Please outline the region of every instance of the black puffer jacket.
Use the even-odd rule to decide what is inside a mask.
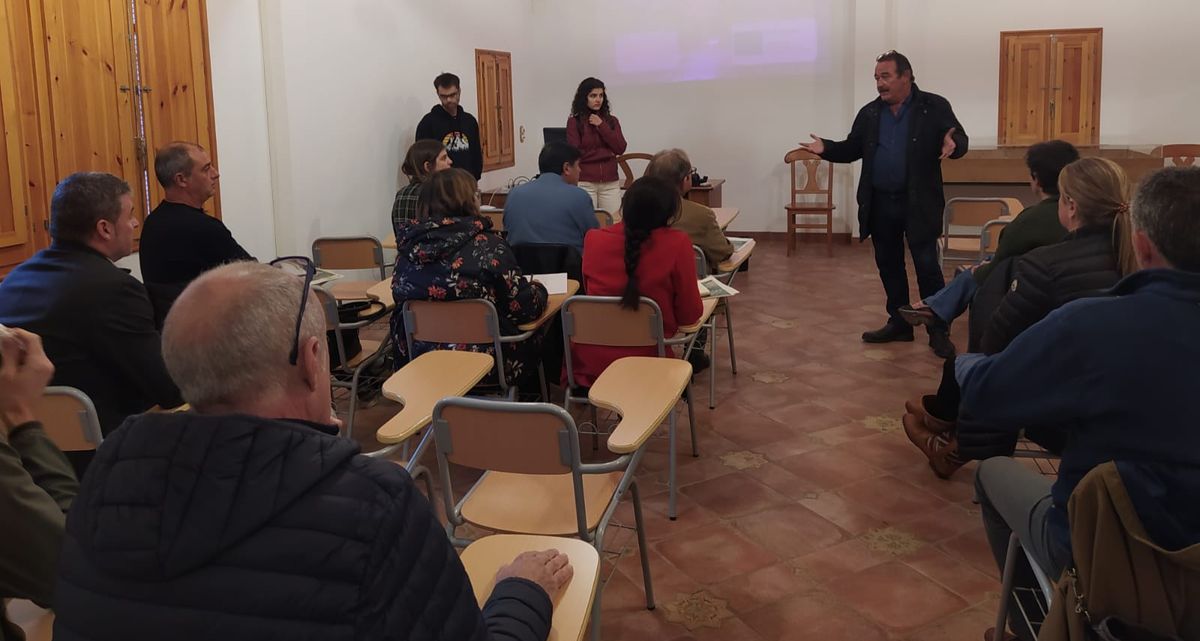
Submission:
[[[993,354],[1003,350],[1016,336],[1062,305],[1076,299],[1096,295],[1116,284],[1121,276],[1118,270],[1117,255],[1113,247],[1111,229],[1107,226],[1084,227],[1070,233],[1063,242],[1031,250],[1017,261],[1009,290],[993,314],[981,341],[981,351],[986,354]]]
[[[359,446],[324,426],[240,416],[156,415],[132,417],[101,446],[69,515],[56,596],[56,640],[219,640],[510,639],[545,641],[549,630],[551,603],[542,588],[519,578],[499,583],[481,615],[464,569],[428,504],[401,467],[359,455]]]

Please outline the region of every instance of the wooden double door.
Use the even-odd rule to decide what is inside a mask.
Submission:
[[[1076,145],[1097,145],[1099,141],[1102,29],[1074,29],[1070,30],[1001,32],[1000,99],[998,140],[1001,145],[1029,145],[1046,140],[1061,139]]]
[[[104,171],[125,179],[135,192],[136,212],[143,218],[163,194],[153,175],[153,149],[173,140],[198,142],[216,156],[204,1],[137,0],[0,0],[0,129],[4,134],[4,153],[0,155],[0,275],[48,244],[49,200],[57,181],[76,171]]]

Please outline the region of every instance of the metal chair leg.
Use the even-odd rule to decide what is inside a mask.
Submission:
[[[654,596],[648,554],[640,495],[637,483],[633,482],[630,486],[631,497],[633,504],[636,532],[641,560],[647,609],[654,610],[656,606]]]
[[[737,375],[737,367],[736,354],[734,342],[734,330],[732,322],[730,305],[727,299],[725,306],[725,316],[727,327],[727,334],[730,350],[731,369],[733,374]]]
[[[592,441],[593,451],[598,451],[599,447],[599,427],[598,412],[595,405],[590,405],[591,416],[593,425],[592,436]]]
[[[698,444],[696,433],[696,424],[690,382],[685,388],[685,397],[689,413],[689,418],[691,438],[692,452],[692,457],[699,457]]]
[[[543,402],[550,403],[550,398],[548,392],[548,388],[546,376],[543,363],[539,363],[538,371],[541,396]]]
[[[669,419],[669,447],[668,484],[669,488],[668,511],[668,516],[670,520],[675,521],[677,516],[676,455],[676,438],[677,410],[672,408]]]
[[[1016,533],[1011,533],[1005,559],[1002,584],[1000,595],[1000,602],[997,615],[994,637],[999,639],[1004,636],[1003,632],[1007,629],[1007,614],[1015,577],[1016,559],[1019,548],[1019,540]]]
[[[717,358],[716,351],[718,342],[716,336],[716,324],[715,317],[710,320],[710,326],[709,330],[710,342],[709,348],[710,352],[709,383],[709,409],[715,409],[715,374]]]

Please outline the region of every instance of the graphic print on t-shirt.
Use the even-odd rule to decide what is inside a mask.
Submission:
[[[457,131],[447,133],[442,142],[448,152],[466,151],[470,149],[470,143],[469,139],[463,132]]]

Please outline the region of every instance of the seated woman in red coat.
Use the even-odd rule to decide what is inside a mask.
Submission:
[[[622,203],[624,214],[622,222],[606,228],[590,230],[584,239],[583,276],[588,295],[621,296],[623,308],[636,309],[641,295],[653,299],[661,308],[665,335],[668,339],[677,332],[679,326],[692,324],[699,320],[702,311],[691,241],[686,233],[670,228],[680,211],[681,199],[677,187],[657,178],[645,177],[634,182],[625,194]],[[589,386],[610,363],[625,356],[657,356],[655,347],[615,347],[579,344],[571,346],[576,385]]]

